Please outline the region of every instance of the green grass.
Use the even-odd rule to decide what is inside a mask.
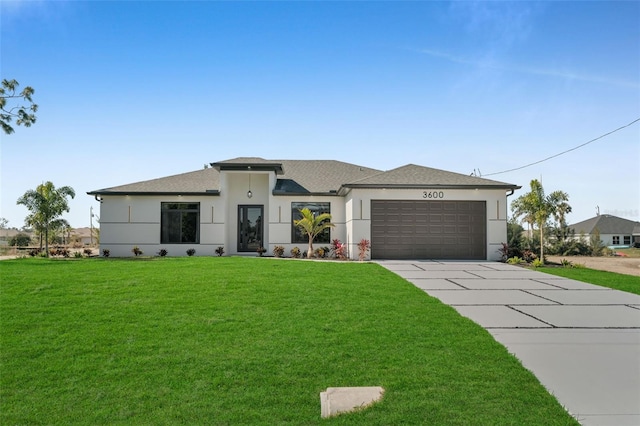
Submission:
[[[636,276],[596,270],[582,267],[578,268],[555,268],[543,267],[536,270],[558,276],[598,285],[635,294],[640,294],[640,277]]]
[[[272,259],[223,257],[219,258],[107,259],[73,260],[23,259],[0,262],[1,292],[0,424],[205,424],[226,425],[249,424],[355,424],[378,425],[407,424],[578,424],[540,384],[537,379],[483,329],[377,264],[292,261]],[[319,393],[330,386],[379,386],[386,388],[384,400],[369,409],[331,419],[320,419]]]

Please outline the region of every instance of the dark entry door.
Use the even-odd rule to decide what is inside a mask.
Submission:
[[[263,244],[263,205],[238,205],[238,252],[256,252]]]

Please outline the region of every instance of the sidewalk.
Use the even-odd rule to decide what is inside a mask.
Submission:
[[[380,265],[401,276],[434,297],[451,306],[486,329],[524,364],[582,425],[640,425],[640,296],[529,270],[506,264],[489,262],[399,261],[378,261]]]

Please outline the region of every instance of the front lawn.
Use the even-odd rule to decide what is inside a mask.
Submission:
[[[540,384],[537,379],[482,328],[377,264],[350,262],[343,263],[224,257],[220,258],[99,259],[79,260],[20,259],[0,262],[1,361],[0,370],[1,424],[296,424],[355,424],[378,425],[407,424],[578,424]],[[320,418],[319,392],[333,386],[379,386],[387,389],[383,401],[370,409],[326,420]]]
[[[543,267],[538,269],[539,271],[554,275],[589,283],[640,295],[640,277],[636,276],[616,273],[585,268]]]

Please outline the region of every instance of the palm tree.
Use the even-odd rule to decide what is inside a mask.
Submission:
[[[312,243],[316,236],[326,229],[334,226],[334,224],[330,223],[331,217],[330,213],[323,213],[316,216],[314,214],[309,208],[304,208],[299,211],[302,217],[298,220],[294,220],[294,225],[302,229],[308,236],[309,240],[309,244],[307,252],[307,258],[311,258],[313,255],[313,248]]]
[[[17,200],[17,204],[23,204],[31,213],[27,218],[27,223],[36,229],[44,232],[44,237],[47,256],[49,251],[49,230],[61,227],[66,221],[60,217],[63,213],[70,210],[67,197],[75,198],[75,191],[70,186],[64,186],[56,189],[52,182],[49,181],[40,185],[34,190],[29,190],[21,197]]]
[[[511,206],[514,217],[518,218],[522,216],[530,225],[537,224],[540,232],[540,261],[544,262],[544,227],[548,219],[552,216],[564,221],[565,215],[572,210],[568,203],[568,194],[561,191],[556,191],[546,197],[542,184],[536,178],[530,182],[531,191],[519,197],[513,201]]]

